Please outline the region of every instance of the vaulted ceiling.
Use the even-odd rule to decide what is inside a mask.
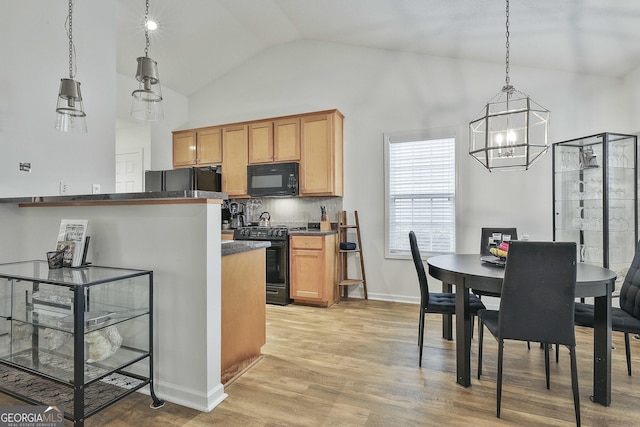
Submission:
[[[493,62],[505,63],[505,0],[150,0],[150,17],[159,22],[160,28],[152,36],[149,56],[158,62],[162,84],[186,96],[190,95],[261,51],[277,45],[303,39],[332,42],[367,47]],[[640,0],[510,0],[510,65],[538,67],[612,77],[623,77],[640,65]],[[117,71],[125,75],[135,75],[136,57],[144,55],[145,40],[141,24],[144,16],[145,0],[117,0]]]

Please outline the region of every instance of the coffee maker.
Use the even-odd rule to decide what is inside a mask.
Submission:
[[[240,228],[245,226],[245,217],[243,211],[243,205],[239,203],[235,202],[231,202],[229,205],[229,210],[231,217],[231,224],[230,228],[235,229]]]

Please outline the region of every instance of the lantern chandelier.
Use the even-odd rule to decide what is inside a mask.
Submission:
[[[517,90],[510,84],[509,70],[509,0],[506,0],[506,74],[505,85],[500,92],[490,100],[475,119],[469,123],[470,139],[469,154],[477,160],[490,171],[497,170],[526,170],[548,150],[548,133],[549,111],[535,102],[526,94]]]
[[[144,52],[146,56],[137,58],[137,67],[136,78],[139,83],[139,89],[132,91],[133,102],[132,102],[131,115],[138,119],[148,121],[158,121],[164,118],[162,103],[162,92],[157,67],[157,62],[147,56],[150,44],[149,33],[150,25],[153,21],[149,21],[149,0],[146,0],[145,7],[144,28],[146,43]]]
[[[80,82],[73,80],[76,72],[74,65],[75,50],[72,35],[73,23],[72,17],[73,7],[73,0],[69,0],[68,5],[68,16],[66,21],[67,33],[69,44],[69,51],[68,55],[69,65],[69,78],[62,78],[60,86],[56,110],[56,116],[55,129],[65,132],[82,133],[87,133],[86,119],[80,88]]]

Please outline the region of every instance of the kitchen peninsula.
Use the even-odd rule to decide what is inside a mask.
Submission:
[[[152,270],[154,274],[154,371],[155,392],[165,400],[203,411],[210,411],[226,397],[221,379],[222,302],[222,256],[227,252],[234,254],[245,251],[264,253],[263,243],[255,242],[221,244],[221,202],[228,196],[224,193],[192,191],[176,192],[100,194],[92,195],[10,198],[0,199],[0,232],[4,238],[4,244],[0,246],[0,263],[46,258],[45,253],[55,248],[60,220],[64,218],[88,219],[88,234],[91,238],[87,260],[95,265]]]

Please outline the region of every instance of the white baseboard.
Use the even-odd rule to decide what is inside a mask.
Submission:
[[[154,388],[155,394],[161,399],[176,404],[194,409],[203,412],[209,412],[212,410],[228,397],[224,390],[224,386],[220,384],[210,390],[208,394],[204,396],[200,393],[170,383],[154,381]],[[139,391],[145,394],[150,395],[148,386]]]
[[[369,299],[383,301],[396,302],[416,304],[420,305],[420,297],[415,297],[403,295],[395,295],[375,293],[368,293]]]

